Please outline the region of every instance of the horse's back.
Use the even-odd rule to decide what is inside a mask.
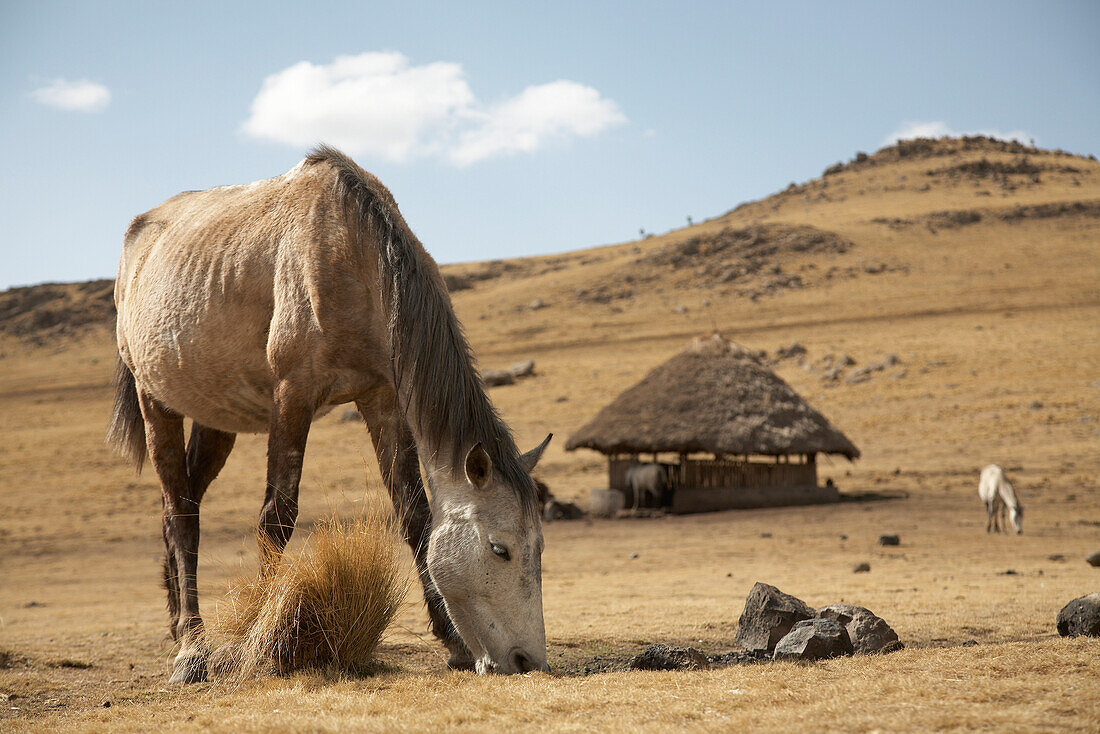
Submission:
[[[979,489],[979,493],[982,500],[987,503],[993,501],[998,495],[1000,486],[1004,483],[1004,473],[1000,466],[992,464],[983,468],[980,474]]]
[[[174,410],[210,426],[234,432],[266,430],[270,412],[273,377],[267,353],[274,323],[281,319],[308,318],[309,286],[303,261],[312,258],[308,251],[317,237],[316,204],[324,189],[317,180],[324,172],[306,173],[300,166],[284,175],[251,184],[184,193],[135,218],[126,234],[115,291],[119,351],[141,386]]]

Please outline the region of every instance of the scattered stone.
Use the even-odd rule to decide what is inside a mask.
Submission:
[[[900,546],[900,539],[898,535],[894,534],[885,534],[878,537],[878,544],[881,546]]]
[[[797,622],[814,618],[814,610],[797,598],[782,592],[773,586],[757,582],[746,598],[744,609],[739,619],[735,643],[748,651],[773,651],[779,640],[786,636]]]
[[[780,361],[807,355],[807,349],[799,343],[794,342],[789,345],[779,347],[775,353],[775,360]]]
[[[502,370],[482,370],[482,380],[485,386],[490,387],[514,384],[515,378],[510,372]]]
[[[961,643],[960,647],[971,647],[979,645],[978,641],[973,639],[967,639]]]
[[[50,667],[61,668],[67,668],[83,670],[92,668],[94,666],[89,662],[66,658],[49,663]]]
[[[869,373],[857,371],[848,376],[845,380],[846,383],[851,384],[858,384],[866,382],[870,380],[871,376]]]
[[[1100,567],[1100,551],[1096,551],[1085,558],[1086,562],[1090,565],[1094,567]]]
[[[864,607],[846,604],[834,604],[819,609],[816,614],[819,619],[831,619],[844,627],[852,644],[854,651],[859,654],[887,653],[904,648],[894,630],[883,620]]]
[[[630,559],[632,560],[637,559],[639,558],[639,554],[636,552],[635,552],[630,555]]]
[[[852,569],[853,573],[865,573],[870,572],[871,568],[869,563],[865,562],[860,562],[862,563],[855,564]]]
[[[770,538],[772,537],[772,533],[770,532],[762,532],[760,535],[761,538]]]
[[[525,361],[518,362],[509,367],[507,372],[517,379],[533,375],[535,364],[533,360],[523,360]]]
[[[112,705],[110,700],[107,700],[103,702],[102,706],[105,708],[110,708]]]
[[[741,664],[757,664],[767,662],[771,660],[771,656],[765,651],[752,651],[737,650],[707,657],[711,667],[720,667]]]
[[[902,369],[893,375],[893,379],[904,379],[907,375],[907,370]]]
[[[569,400],[568,396],[558,396],[555,400],[556,403],[563,403],[568,401]]]
[[[638,670],[695,670],[709,667],[708,657],[695,648],[676,647],[659,644],[648,645],[644,652],[632,659],[631,668]]]
[[[997,574],[999,575],[1019,575],[1017,571],[1013,569],[1008,569],[1006,570]]]
[[[839,534],[838,538],[842,541],[848,540],[848,536],[845,534]],[[826,480],[826,486],[834,486],[831,479]]]
[[[31,608],[44,607],[47,605],[33,600],[24,604],[24,608]]]
[[[1039,401],[1034,401],[1028,405],[1029,409],[1034,410],[1042,409],[1045,405]]]
[[[1070,601],[1057,615],[1057,629],[1060,635],[1074,637],[1081,636],[1100,637],[1100,592],[1094,592]]]
[[[545,506],[543,514],[543,519],[547,522],[563,520],[575,520],[583,518],[584,514],[583,510],[573,502],[561,501],[552,498]]]
[[[845,628],[833,619],[807,619],[797,623],[792,630],[776,644],[773,656],[774,661],[797,660],[810,661],[850,655],[854,654],[854,647]]]
[[[686,314],[689,310],[686,306],[682,305],[678,305],[673,308],[673,312],[679,314]]]
[[[1066,559],[1065,555],[1061,554],[1052,554],[1048,556],[1048,560],[1055,562],[1064,562]],[[1088,560],[1088,558],[1085,559]]]

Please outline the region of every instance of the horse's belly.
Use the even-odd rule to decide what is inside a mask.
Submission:
[[[157,318],[148,318],[155,308],[154,303],[129,302],[119,313],[119,343],[140,387],[171,409],[209,427],[231,432],[267,432],[272,405],[273,380],[266,354],[266,344],[269,315],[222,308],[188,308],[182,303],[178,309],[160,312]]]
[[[258,355],[226,354],[213,343],[199,350],[195,344],[187,344],[187,334],[171,334],[142,341],[137,346],[131,341],[131,358],[136,379],[139,385],[171,409],[209,427],[231,432],[267,432],[272,405],[272,381],[270,371],[261,351]]]

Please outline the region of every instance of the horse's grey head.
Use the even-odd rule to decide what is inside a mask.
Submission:
[[[1018,504],[1009,508],[1009,519],[1016,534],[1021,534],[1022,532],[1023,507]]]
[[[479,443],[467,452],[459,478],[437,476],[432,479],[433,525],[427,556],[428,570],[443,599],[457,631],[473,655],[477,672],[523,673],[532,670],[547,670],[541,587],[542,526],[537,504],[527,501],[527,488],[513,487],[495,470],[487,452]],[[531,472],[549,441],[550,435],[538,447],[519,457],[524,471]]]

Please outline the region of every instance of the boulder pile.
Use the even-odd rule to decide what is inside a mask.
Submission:
[[[784,593],[773,586],[757,582],[747,596],[744,609],[739,619],[736,643],[751,653],[767,652],[776,660],[816,660],[845,655],[887,653],[904,647],[896,633],[886,622],[864,607],[846,604],[834,604],[815,610],[796,597]]]

